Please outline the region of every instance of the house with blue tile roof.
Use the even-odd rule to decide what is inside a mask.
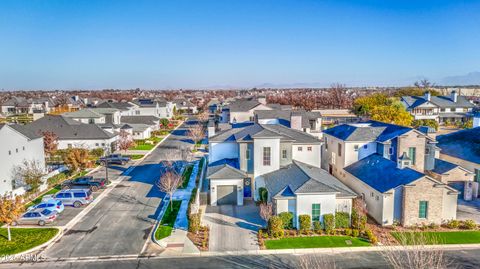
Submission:
[[[406,127],[374,121],[340,125],[324,131],[324,148],[322,165],[331,174],[362,197],[366,205],[369,215],[382,225],[390,225],[396,223],[408,226],[424,223],[434,223],[439,224],[456,217],[457,199],[458,192],[447,184],[428,175],[427,172],[435,169],[435,154],[438,149],[436,140],[417,130]]]

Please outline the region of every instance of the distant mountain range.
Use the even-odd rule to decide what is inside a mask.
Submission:
[[[465,75],[451,76],[450,76],[443,78],[440,82],[441,85],[449,86],[453,86],[458,85],[458,86],[463,85],[480,85],[480,72],[471,72]]]

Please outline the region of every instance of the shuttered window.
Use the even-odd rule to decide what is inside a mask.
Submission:
[[[409,148],[409,152],[408,156],[411,160],[412,165],[415,165],[416,163],[416,149],[415,147],[411,147]]]
[[[420,201],[419,204],[419,218],[421,218],[426,219],[428,215],[428,201]]]
[[[320,220],[321,208],[320,204],[312,204],[312,221],[318,221]]]

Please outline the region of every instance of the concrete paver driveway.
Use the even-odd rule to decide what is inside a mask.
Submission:
[[[207,206],[203,220],[204,224],[210,226],[210,237],[209,241],[210,247],[210,251],[227,251],[250,250],[255,250],[259,249],[257,241],[257,230],[263,225],[263,221],[259,216],[258,208],[252,201],[243,206],[223,205],[214,207],[212,206]]]

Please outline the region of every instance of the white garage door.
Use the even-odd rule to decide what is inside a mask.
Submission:
[[[235,185],[220,185],[222,186],[217,186],[217,204],[220,205],[225,205],[227,204],[232,205],[236,205],[237,203],[237,186]]]

